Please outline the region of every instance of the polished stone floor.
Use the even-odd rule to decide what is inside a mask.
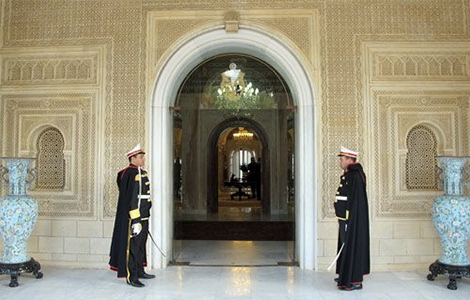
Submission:
[[[330,273],[300,270],[296,267],[193,267],[171,266],[164,270],[151,270],[158,278],[145,281],[148,285],[143,288],[134,288],[127,285],[123,279],[116,279],[114,272],[101,269],[67,269],[47,266],[43,268],[44,278],[35,279],[27,275],[21,275],[19,288],[8,288],[9,277],[0,275],[0,294],[3,299],[35,299],[39,300],[70,299],[108,299],[189,299],[200,300],[209,299],[213,300],[230,299],[305,299],[332,300],[336,299],[407,300],[436,299],[468,300],[470,293],[470,279],[459,281],[458,291],[451,291],[446,289],[447,280],[443,278],[430,283],[425,278],[426,272],[374,272],[368,276],[361,291],[346,292],[337,290],[333,281],[334,275]]]
[[[273,222],[280,221],[291,221],[295,220],[293,203],[290,204],[288,209],[285,213],[271,214],[266,214],[262,212],[261,203],[259,200],[242,198],[242,200],[234,199],[236,200],[231,200],[230,196],[230,192],[219,193],[219,207],[217,213],[195,212],[187,209],[183,209],[181,205],[176,205],[177,209],[175,209],[175,220],[196,221],[264,221],[268,222],[273,221]],[[177,199],[175,203],[179,203]]]
[[[293,242],[283,241],[216,241],[194,240],[185,240],[181,241],[175,241],[175,248],[177,252],[175,256],[176,261],[182,263],[187,263],[191,265],[234,266],[234,265],[253,266],[274,266],[280,263],[288,263],[292,262]]]

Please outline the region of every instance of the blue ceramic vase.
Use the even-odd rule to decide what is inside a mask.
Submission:
[[[433,206],[433,222],[436,229],[441,238],[442,254],[439,260],[441,263],[458,266],[469,266],[470,262],[467,256],[467,245],[470,234],[470,198],[462,195],[462,183],[463,169],[468,160],[468,157],[437,157],[442,167],[444,175],[444,191],[445,195],[436,197]]]
[[[434,226],[441,239],[442,251],[440,258],[429,267],[430,273],[427,278],[432,281],[440,274],[449,275],[449,281],[448,288],[453,290],[457,289],[456,279],[470,276],[470,262],[467,255],[467,245],[470,234],[470,198],[463,195],[463,171],[469,157],[457,157],[443,156],[438,158],[444,177],[443,188],[444,186],[444,195],[435,198],[432,209]]]
[[[7,168],[1,167],[2,178],[8,173],[8,180],[4,178],[9,184],[9,192],[7,196],[3,196],[0,201],[0,232],[3,242],[4,247],[2,256],[0,258],[0,274],[7,274],[12,276],[12,281],[9,285],[13,287],[18,285],[16,278],[21,272],[33,272],[37,278],[41,278],[43,273],[39,272],[40,266],[35,260],[28,256],[27,249],[27,243],[37,221],[38,209],[38,203],[31,197],[26,195],[26,185],[35,180],[35,171],[30,169],[30,164],[35,160],[30,158],[3,158],[6,162]],[[28,181],[28,176],[32,177]]]

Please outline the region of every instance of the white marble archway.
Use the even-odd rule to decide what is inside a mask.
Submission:
[[[241,25],[238,33],[227,33],[222,26],[214,26],[187,36],[176,45],[160,65],[152,87],[150,103],[151,107],[148,124],[149,158],[150,174],[152,179],[153,209],[150,227],[157,243],[167,255],[164,257],[151,245],[151,268],[166,268],[171,258],[173,232],[172,153],[172,116],[169,108],[176,101],[178,89],[189,72],[200,63],[213,56],[226,53],[243,53],[262,59],[273,67],[286,81],[292,93],[294,102],[297,106],[295,139],[296,161],[300,163],[295,166],[296,174],[296,248],[300,267],[304,269],[316,269],[317,261],[316,243],[317,239],[317,230],[316,226],[318,193],[318,167],[316,162],[317,152],[316,146],[317,118],[314,106],[315,96],[313,88],[313,77],[307,67],[308,63],[298,50],[286,41],[259,27]]]

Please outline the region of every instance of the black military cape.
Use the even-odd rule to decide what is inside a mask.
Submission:
[[[368,201],[366,191],[366,177],[363,171],[362,166],[358,163],[350,165],[345,175],[347,180],[351,185],[348,190],[348,201],[350,204],[348,226],[346,233],[345,244],[336,266],[336,273],[339,275],[338,286],[345,286],[355,283],[359,283],[363,281],[363,275],[369,274],[370,270],[369,224],[368,209]],[[342,245],[338,237],[338,252]]]
[[[130,219],[129,215],[130,207],[130,202],[132,198],[135,181],[135,177],[138,173],[138,170],[136,166],[130,165],[129,167],[119,172],[118,171],[117,182],[119,190],[119,195],[116,215],[111,246],[110,253],[110,259],[109,263],[111,270],[117,271],[117,277],[122,278],[127,276],[127,262],[130,237]],[[144,260],[144,266],[146,263],[144,258]]]

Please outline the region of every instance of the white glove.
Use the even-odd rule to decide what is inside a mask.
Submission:
[[[142,230],[142,226],[140,222],[139,223],[135,223],[131,225],[132,235],[132,237],[134,237],[138,235]]]

